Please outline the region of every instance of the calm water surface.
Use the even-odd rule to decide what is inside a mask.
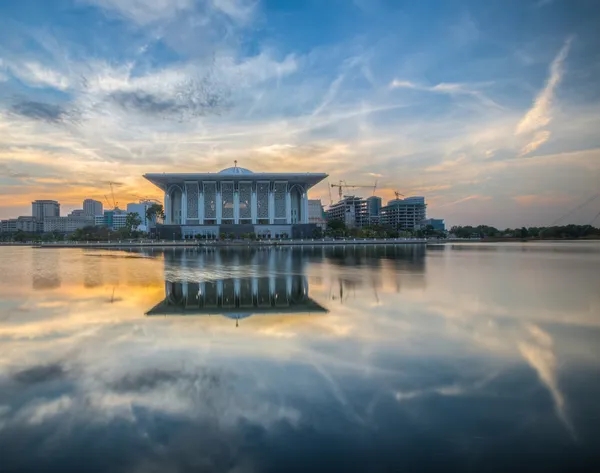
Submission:
[[[306,249],[118,251],[0,247],[0,471],[160,472],[463,471],[591,471],[600,457],[600,246],[596,243],[530,243]]]

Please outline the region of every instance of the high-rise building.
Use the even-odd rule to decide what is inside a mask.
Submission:
[[[60,216],[60,206],[59,202],[52,200],[37,200],[32,203],[32,216],[36,219],[43,222],[45,218],[50,217],[56,217]]]
[[[85,216],[92,217],[103,214],[103,206],[102,202],[91,199],[85,199],[83,202],[83,212]]]
[[[396,199],[389,201],[387,205],[381,208],[380,215],[380,224],[388,226],[400,230],[414,230],[418,226],[420,222],[426,219],[426,205],[424,197],[408,197],[404,199]]]
[[[363,198],[355,196],[344,196],[344,198],[338,202],[330,206],[326,212],[326,217],[327,221],[336,220],[342,221],[349,228],[359,228],[368,224],[367,203]]]
[[[379,223],[379,218],[382,205],[382,201],[381,197],[376,196],[372,196],[366,199],[367,205],[367,215],[369,222],[369,224],[373,225]]]

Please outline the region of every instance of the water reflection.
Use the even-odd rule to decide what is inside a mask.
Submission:
[[[148,311],[146,315],[209,315],[220,314],[230,318],[236,319],[236,326],[238,320],[256,314],[321,313],[328,312],[325,308],[314,301],[308,296],[308,282],[305,276],[296,274],[288,274],[284,276],[280,276],[244,278],[244,277],[221,279],[216,281],[188,282],[165,281],[166,299]]]
[[[587,471],[593,465],[600,447],[600,342],[600,294],[597,290],[600,251],[560,249],[527,250],[499,245],[493,251],[476,245],[453,247],[356,247],[283,249],[98,251],[10,249],[0,257],[0,471],[238,471],[464,471]],[[61,282],[37,285],[40,277]]]

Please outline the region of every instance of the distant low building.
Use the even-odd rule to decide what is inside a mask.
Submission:
[[[112,230],[116,230],[120,228],[124,228],[126,225],[127,213],[126,211],[116,208],[112,210],[104,210],[103,215],[95,216],[94,219],[94,226],[104,226]]]
[[[75,209],[69,214],[68,215],[68,216],[75,217],[84,217],[85,215],[85,213],[83,209]]]
[[[137,213],[139,216],[142,222],[137,228],[137,230],[145,232],[149,231],[150,222],[148,220],[146,215],[147,209],[151,207],[154,203],[154,202],[148,200],[144,200],[137,203],[127,203],[127,213]]]
[[[12,218],[14,219],[10,219],[2,220],[0,227],[2,233],[12,233],[17,231],[17,219]]]
[[[43,231],[46,233],[51,232],[70,233],[78,229],[93,225],[93,221],[91,218],[79,215],[69,215],[64,217],[49,217],[44,220],[43,225]]]
[[[24,232],[31,233],[37,233],[43,231],[43,222],[31,216],[21,216],[16,219],[16,230],[20,230]]]
[[[323,230],[326,228],[326,224],[325,213],[320,199],[308,199],[308,222],[311,224],[315,224]]]
[[[432,226],[434,230],[439,231],[445,231],[445,224],[443,219],[438,219],[431,218],[423,220],[418,224],[417,229],[423,229],[427,227],[428,226]]]

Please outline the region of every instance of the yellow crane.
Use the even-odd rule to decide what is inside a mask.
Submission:
[[[373,193],[374,195],[377,185],[377,180],[374,185],[362,185],[348,184],[344,181],[340,179],[339,184],[333,184],[329,185],[333,188],[333,187],[337,187],[338,189],[339,200],[342,200],[343,196],[343,189],[367,188],[371,188],[373,189]]]

